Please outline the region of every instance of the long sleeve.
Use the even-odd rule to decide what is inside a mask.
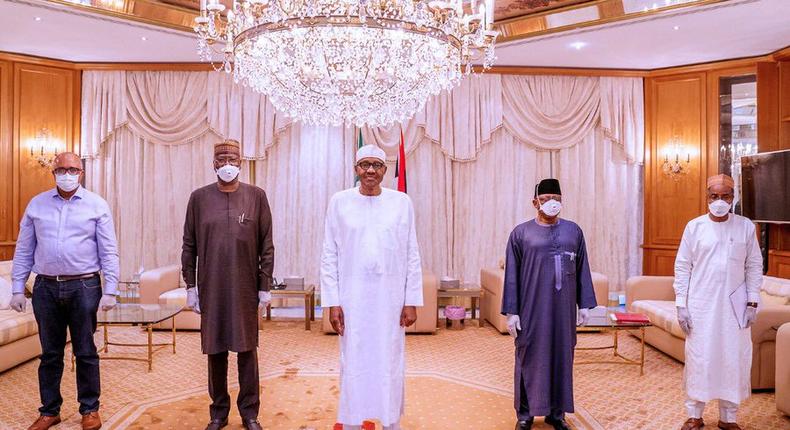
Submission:
[[[112,216],[109,207],[106,202],[102,202],[101,213],[98,219],[96,227],[96,238],[98,254],[102,273],[105,281],[103,289],[105,295],[116,295],[120,269],[119,256],[115,231]]]
[[[258,212],[259,220],[258,219],[259,227],[259,264],[258,291],[269,291],[271,287],[273,274],[274,262],[274,249],[272,229],[272,219],[271,212],[267,197],[264,192],[261,199],[262,206]]]
[[[686,307],[691,274],[693,268],[692,243],[693,239],[691,231],[688,224],[684,230],[675,261],[674,272],[674,281],[673,286],[675,293],[677,307]]]
[[[20,223],[20,229],[17,240],[13,259],[12,276],[12,289],[13,293],[23,293],[25,289],[25,284],[31,272],[34,262],[34,256],[37,242],[34,224],[32,220],[26,211]]]
[[[506,250],[506,256],[505,271],[502,302],[501,309],[501,314],[505,315],[510,314],[519,314],[520,306],[519,294],[520,282],[521,255],[515,229],[511,234],[509,238]]]
[[[590,309],[597,306],[597,301],[595,295],[594,287],[592,281],[591,272],[587,255],[586,244],[583,233],[580,229],[579,231],[580,239],[576,257],[577,295],[577,304],[580,309]]]
[[[197,252],[195,226],[196,222],[195,217],[195,194],[193,192],[189,199],[185,218],[183,239],[181,260],[182,268],[182,275],[187,287],[191,287],[196,286],[196,274]]]
[[[334,306],[340,306],[339,291],[338,248],[336,238],[336,231],[334,223],[336,219],[335,206],[335,196],[330,201],[325,221],[325,232],[321,259],[320,276],[320,282],[321,304],[323,308],[328,308]]]
[[[749,242],[747,246],[747,255],[745,263],[745,279],[747,290],[747,298],[749,302],[759,303],[760,299],[760,292],[762,284],[763,268],[763,261],[756,235],[756,230],[754,224],[750,224],[749,233]]]
[[[405,299],[404,306],[423,306],[423,284],[420,255],[416,232],[416,225],[413,205],[410,199],[408,199],[409,211],[409,230],[407,256],[407,269]]]

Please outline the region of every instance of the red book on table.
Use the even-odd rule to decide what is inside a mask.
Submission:
[[[617,312],[619,313],[614,313],[615,318],[617,322],[626,323],[650,323],[649,317],[645,315],[640,313],[621,313]]]

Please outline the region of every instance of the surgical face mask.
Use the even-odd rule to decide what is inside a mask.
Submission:
[[[56,184],[58,188],[66,192],[70,192],[76,189],[79,185],[79,174],[73,175],[66,173],[65,174],[55,175]]]
[[[714,201],[709,204],[709,210],[711,214],[717,217],[722,217],[726,215],[730,210],[731,204],[725,201],[720,199]]]
[[[555,217],[561,212],[562,206],[561,202],[552,199],[545,202],[540,205],[540,210],[546,215],[550,217]]]
[[[230,182],[234,180],[238,175],[240,170],[239,167],[227,164],[216,170],[216,172],[220,179],[224,182]]]

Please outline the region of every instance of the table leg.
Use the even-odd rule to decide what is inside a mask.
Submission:
[[[308,297],[305,297],[304,302],[304,311],[305,329],[306,331],[310,331],[310,308],[309,310],[310,301]]]
[[[438,329],[440,323],[439,312],[439,298],[437,298],[436,303],[436,308],[435,312],[436,320],[436,326]]]
[[[104,338],[104,352],[107,353],[108,351],[109,342],[108,339],[108,325],[106,324],[102,327],[104,328],[103,332]]]
[[[614,348],[613,349],[613,355],[616,356],[618,355],[618,332],[620,332],[616,329],[613,330],[614,336],[613,340],[614,340],[613,344]]]
[[[640,376],[644,374],[645,351],[645,327],[641,327],[640,331],[641,333],[641,347],[640,368]]]
[[[171,317],[172,327],[172,338],[173,350],[173,354],[177,353],[176,352],[176,332],[175,317],[173,317],[172,319]]]
[[[315,321],[315,292],[310,293],[310,303],[311,301],[310,310],[310,317],[311,321]]]
[[[477,313],[476,313],[478,302],[478,298],[474,297],[472,297],[471,304],[471,317],[473,320],[476,319]]]
[[[269,321],[271,320],[271,303],[268,303],[266,307],[266,320]]]
[[[152,335],[152,324],[147,324],[148,344],[148,371],[151,372],[152,370],[152,358],[153,354]]]

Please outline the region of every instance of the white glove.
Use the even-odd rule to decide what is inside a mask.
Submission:
[[[267,291],[259,291],[258,296],[259,298],[259,302],[263,307],[267,307],[271,302],[272,301],[272,297],[271,292]]]
[[[747,328],[751,327],[754,323],[757,317],[757,308],[751,306],[747,306],[745,314],[745,318],[746,328]]]
[[[197,287],[187,288],[187,300],[186,307],[192,309],[195,313],[200,314],[201,312],[199,304],[199,300]]]
[[[27,301],[25,297],[24,293],[14,293],[10,302],[10,308],[18,312],[24,312],[26,309],[26,305]]]
[[[516,338],[519,330],[521,331],[520,319],[519,315],[508,314],[507,319],[508,331],[512,337]]]
[[[580,326],[585,326],[587,323],[589,319],[589,309],[585,308],[581,308],[579,309],[577,325]]]
[[[100,309],[106,311],[111,309],[116,306],[117,302],[117,297],[114,295],[104,294],[100,300],[99,305]]]
[[[687,335],[689,335],[692,329],[692,323],[690,313],[686,307],[677,307],[678,319],[679,324],[683,332]]]

